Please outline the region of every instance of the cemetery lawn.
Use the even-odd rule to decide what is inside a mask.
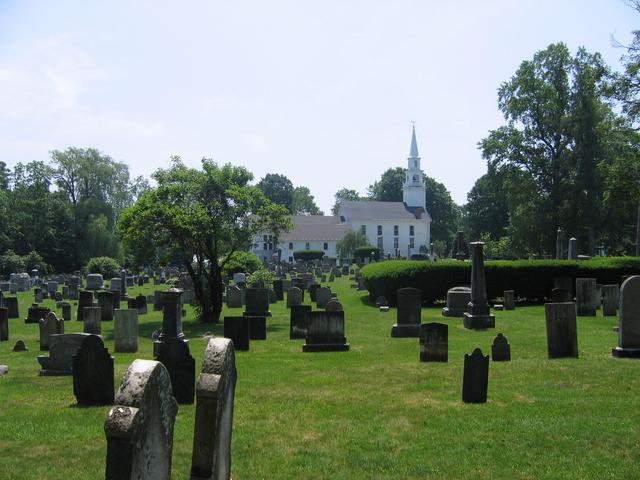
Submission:
[[[496,329],[482,332],[464,330],[461,318],[442,318],[439,308],[423,308],[423,322],[437,321],[449,324],[449,363],[419,363],[418,339],[391,339],[390,332],[397,310],[381,313],[368,302],[366,294],[349,288],[349,279],[343,276],[330,285],[345,307],[346,335],[352,350],[342,353],[302,353],[303,340],[289,340],[289,313],[283,301],[271,306],[267,341],[252,341],[250,352],[236,352],[238,379],[233,423],[232,470],[233,479],[594,479],[637,478],[640,472],[640,360],[613,359],[609,352],[617,344],[616,317],[578,317],[579,359],[548,360],[543,306],[520,306],[514,311],[496,313]],[[77,408],[72,389],[72,377],[39,377],[38,325],[23,323],[33,295],[29,292],[20,294],[20,319],[10,319],[10,341],[0,343],[0,363],[9,365],[9,374],[0,378],[0,479],[104,479],[106,444],[103,426],[108,407]],[[475,405],[461,403],[463,357],[477,346],[489,355],[492,339],[501,331],[511,344],[512,362],[490,363],[488,403]],[[173,453],[173,479],[189,478],[195,410],[193,405],[180,405],[176,420]],[[135,354],[115,354],[117,387],[131,360],[152,357],[151,333],[161,325],[161,311],[140,316],[140,351]],[[189,306],[183,327],[199,374],[208,331],[222,336],[222,325],[197,324]],[[106,346],[113,352],[113,322],[102,322]],[[30,351],[17,354],[10,351],[18,338],[24,339]],[[81,322],[66,321],[65,332],[82,331]],[[152,294],[153,286],[129,288],[130,293]],[[227,309],[226,314],[241,315],[242,309]],[[55,307],[53,300],[45,300],[44,306]]]

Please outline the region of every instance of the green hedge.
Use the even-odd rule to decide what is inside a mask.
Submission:
[[[120,278],[120,270],[121,268],[117,260],[110,257],[103,256],[99,257],[94,257],[88,260],[86,267],[87,272],[101,274],[104,279],[110,279],[116,277]]]
[[[309,261],[322,259],[325,254],[325,252],[321,250],[301,250],[293,252],[293,256],[295,260]]]
[[[356,259],[363,260],[367,258],[371,258],[371,254],[373,253],[374,258],[376,261],[380,260],[380,256],[381,252],[379,248],[374,246],[363,246],[361,247],[357,247],[354,252],[354,258]]]
[[[584,261],[544,260],[486,261],[485,266],[488,298],[502,297],[504,290],[515,290],[517,297],[539,302],[549,297],[556,277],[571,277],[574,283],[576,277],[596,278],[599,284],[620,284],[622,276],[640,274],[640,257],[601,257]],[[436,301],[445,299],[447,290],[453,286],[470,285],[471,263],[452,260],[430,262],[411,260],[391,260],[365,266],[361,271],[365,286],[368,290],[370,298],[374,299],[381,295],[387,298],[391,305],[395,304],[397,290],[406,287],[414,287],[422,290],[424,302],[430,304]]]

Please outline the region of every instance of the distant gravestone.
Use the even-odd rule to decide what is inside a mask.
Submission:
[[[103,288],[104,281],[102,275],[97,273],[87,274],[86,281],[86,290],[99,290]]]
[[[434,322],[420,325],[419,341],[420,345],[420,362],[448,362],[448,325]]]
[[[612,350],[612,355],[615,357],[640,358],[640,276],[632,276],[623,281],[620,291],[620,313],[618,333],[618,346]]]
[[[325,309],[325,311],[343,311],[343,307],[341,303],[339,301],[335,300],[331,300],[326,304]]]
[[[8,318],[20,318],[19,311],[18,297],[4,297],[3,302],[4,306],[8,309]]]
[[[545,311],[547,336],[548,356],[550,358],[578,357],[576,317],[576,303],[566,302],[564,303],[549,303],[545,304]]]
[[[377,304],[375,305],[379,307],[382,306],[387,306],[389,305],[387,299],[383,296],[378,296],[375,303]]]
[[[317,297],[316,296],[317,292],[321,287],[321,285],[316,283],[312,283],[312,284],[308,286],[309,295],[310,299],[313,303],[317,301]]]
[[[161,344],[158,350],[158,355],[157,360],[161,362],[168,370],[171,381],[173,396],[179,404],[190,404],[194,402],[195,388],[195,359],[190,355],[189,344],[182,339],[178,338],[171,338]]]
[[[77,316],[76,321],[84,321],[84,308],[93,306],[93,291],[84,290],[79,292],[79,298],[77,312]]]
[[[564,289],[560,288],[553,288],[551,294],[551,303],[557,303],[572,302],[572,298],[570,292]]]
[[[41,355],[37,357],[42,369],[39,374],[42,376],[55,376],[72,375],[73,360],[72,359],[84,339],[89,334],[81,333],[69,333],[67,334],[57,334],[51,335],[49,351],[49,357]]]
[[[64,321],[56,317],[55,313],[49,312],[44,319],[40,319],[39,323],[40,345],[40,351],[46,351],[50,349],[51,335],[64,334]]]
[[[9,334],[8,309],[5,307],[0,307],[0,341],[9,341]]]
[[[114,311],[113,302],[113,293],[109,291],[101,291],[97,293],[98,303],[100,307],[101,311],[101,321],[109,321],[113,320]]]
[[[156,290],[155,292],[154,290],[154,295],[153,310],[155,311],[159,311],[163,310],[162,299],[162,291],[160,291]]]
[[[250,343],[250,331],[249,318],[245,316],[239,317],[241,316],[232,317],[224,316],[224,337],[232,340],[235,351],[248,351]]]
[[[476,348],[471,355],[465,354],[464,362],[462,401],[466,403],[485,403],[487,400],[488,382],[489,356],[484,356],[479,348]]]
[[[290,339],[302,339],[306,338],[308,326],[307,317],[307,313],[311,312],[311,306],[307,305],[293,305],[290,310]]]
[[[596,278],[576,278],[576,308],[578,316],[596,316]]]
[[[613,316],[617,315],[617,311],[619,302],[619,288],[617,284],[613,284],[611,285],[603,285],[602,288],[603,312],[603,316]]]
[[[105,347],[101,337],[97,335],[88,335],[82,342],[76,353],[72,358],[73,366],[73,389],[78,405],[86,406],[112,405],[114,400],[114,360]]]
[[[245,316],[266,317],[270,317],[271,313],[269,310],[269,305],[268,290],[264,288],[247,288],[245,293],[246,295],[246,301],[245,310],[243,314]]]
[[[267,336],[266,317],[255,317],[251,316],[253,317],[249,317],[249,322],[250,340],[266,340]]]
[[[397,323],[392,327],[391,336],[396,338],[407,337],[418,337],[421,319],[422,291],[416,288],[407,287],[397,290]]]
[[[101,307],[85,307],[83,315],[83,332],[96,335],[101,335]]]
[[[134,479],[139,480],[170,480],[174,424],[177,411],[177,405],[172,393],[170,377],[166,369],[160,362],[137,359],[130,365],[123,379],[115,399],[115,406],[110,410],[105,421],[104,429],[107,440],[106,480]]]
[[[241,290],[236,286],[227,287],[226,293],[227,303],[228,308],[242,308],[241,294]]]
[[[491,315],[487,298],[486,281],[483,250],[484,242],[472,242],[471,245],[473,247],[471,275],[471,298],[469,304],[468,311],[464,313],[464,327],[468,329],[483,329],[495,327],[495,316]]]
[[[468,308],[471,297],[471,288],[464,286],[458,286],[447,290],[446,305],[442,310],[442,315],[446,317],[463,317]]]
[[[321,287],[316,290],[316,300],[317,308],[326,308],[327,303],[331,300],[331,290],[327,287]]]
[[[287,307],[289,308],[293,306],[302,304],[303,300],[303,291],[297,287],[293,287],[287,291]]]
[[[115,352],[137,352],[138,348],[138,338],[139,334],[138,317],[138,310],[120,309],[115,312],[114,323],[114,348]]]
[[[122,296],[122,288],[121,290],[122,283],[122,279],[118,277],[115,277],[110,279],[109,289],[112,291],[119,291]]]
[[[66,301],[62,301],[61,303],[60,301],[60,307],[62,311],[62,319],[66,321],[70,321],[71,319],[71,305],[70,303]]]
[[[349,345],[346,341],[344,325],[344,312],[340,311],[336,312],[316,311],[307,312],[308,331],[307,329],[306,343],[303,346],[303,352],[349,351]]]
[[[25,344],[23,340],[19,339],[14,346],[12,350],[14,352],[21,352],[28,351],[28,349]]]
[[[216,480],[230,479],[231,463],[231,443],[235,390],[237,375],[233,343],[229,339],[219,338],[213,338],[208,341],[202,364],[202,370],[197,382],[196,391],[197,402],[196,407],[191,473],[191,480],[207,479]]]
[[[510,350],[510,346],[506,338],[502,333],[498,333],[493,342],[492,347],[492,361],[511,361]]]
[[[136,307],[138,311],[138,314],[146,314],[148,313],[147,300],[146,296],[140,294],[135,298],[136,302]]]
[[[25,319],[25,323],[39,323],[40,319],[44,319],[50,311],[50,309],[46,307],[42,307],[37,305],[38,304],[33,304],[28,310],[27,318]]]
[[[515,308],[515,291],[513,290],[505,290],[503,294],[504,300],[504,310],[514,310]]]
[[[273,281],[272,285],[276,295],[277,300],[280,301],[284,300],[284,297],[283,280],[280,279],[278,280]]]
[[[567,256],[568,260],[577,260],[578,256],[577,249],[577,239],[573,237],[569,239],[568,249],[568,253]]]

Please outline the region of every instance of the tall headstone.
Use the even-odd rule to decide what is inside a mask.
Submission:
[[[114,323],[114,348],[115,352],[137,352],[138,348],[139,325],[138,324],[138,310],[120,309],[115,312]]]
[[[277,300],[280,301],[284,300],[284,294],[283,281],[284,280],[280,279],[279,280],[275,280],[272,285],[276,295]]]
[[[71,319],[71,305],[68,301],[63,301],[62,303],[61,301],[62,316],[63,320],[68,321],[72,320]]]
[[[619,303],[619,288],[617,284],[613,284],[609,285],[602,285],[603,311],[603,316],[613,316],[617,315],[617,311]]]
[[[471,278],[471,297],[468,310],[464,315],[464,327],[468,329],[483,329],[495,327],[495,316],[491,315],[487,298],[483,251],[484,242],[471,242],[473,248]]]
[[[170,480],[172,455],[174,424],[178,408],[172,392],[170,377],[166,369],[160,362],[137,359],[131,364],[126,372],[115,398],[115,405],[108,414],[104,426],[107,443],[106,480],[134,479],[141,480]]]
[[[420,334],[419,338],[420,348],[420,362],[448,362],[448,325],[440,323],[433,322],[420,325]]]
[[[421,320],[422,291],[416,288],[408,287],[397,290],[397,323],[392,327],[391,336],[397,338],[402,338],[411,337],[415,338],[419,337],[419,332]]]
[[[515,291],[513,290],[505,290],[503,294],[504,300],[504,310],[514,310],[515,308]]]
[[[182,291],[175,288],[170,288],[169,290],[162,292],[163,317],[162,326],[162,330],[158,338],[155,342],[156,344],[160,344],[172,338],[178,338],[186,340],[182,331],[182,324],[181,305],[180,298]],[[157,345],[158,349],[161,345]]]
[[[72,358],[73,368],[73,392],[79,406],[90,406],[111,405],[114,401],[114,359],[109,353],[100,336],[96,335],[87,335]]]
[[[98,298],[98,303],[100,307],[101,311],[101,320],[105,321],[109,321],[113,320],[114,309],[113,304],[113,293],[109,291],[101,291],[96,294]]]
[[[240,288],[236,286],[229,286],[226,290],[227,308],[242,308],[241,292]]]
[[[4,297],[3,302],[4,306],[8,309],[8,318],[20,318],[18,298],[16,297]]]
[[[87,275],[86,280],[86,290],[98,290],[102,289],[104,283],[102,274],[93,273]]]
[[[85,307],[83,315],[83,332],[96,335],[101,335],[101,307]]]
[[[73,363],[72,358],[84,339],[89,334],[81,333],[70,333],[66,334],[57,334],[51,335],[49,351],[49,357],[41,355],[36,358],[43,369],[39,372],[41,376],[57,376],[72,375],[72,371]]]
[[[502,333],[498,333],[498,334],[494,339],[492,346],[492,361],[511,361],[510,350],[510,346],[506,338]]]
[[[612,350],[612,356],[617,357],[640,358],[640,276],[631,276],[622,283],[620,291],[620,313],[618,333],[618,346]]]
[[[335,312],[317,311],[312,311],[307,313],[308,328],[307,332],[306,341],[303,347],[303,352],[348,351],[350,347],[345,336],[344,321],[344,311]]]
[[[462,401],[466,403],[485,403],[487,400],[488,382],[489,356],[484,356],[479,348],[476,348],[471,355],[465,354],[464,362]]]
[[[327,303],[331,300],[331,290],[327,287],[321,287],[316,290],[316,300],[317,308],[326,308]]]
[[[291,287],[287,292],[287,307],[290,308],[296,305],[301,305],[303,301],[303,291],[296,287]]]
[[[596,316],[596,278],[576,278],[576,307],[578,316]]]
[[[84,308],[93,306],[93,291],[83,290],[79,292],[79,296],[77,312],[77,321],[84,321]]]
[[[46,307],[42,307],[34,303],[28,310],[28,314],[26,320],[25,318],[25,323],[39,323],[40,319],[44,319],[50,311],[50,309]]]
[[[247,288],[245,292],[246,296],[246,303],[245,310],[243,314],[245,316],[266,317],[270,317],[271,313],[269,310],[269,303],[268,290],[265,288]]]
[[[571,302],[563,303],[549,303],[545,304],[545,310],[548,352],[548,358],[578,357],[576,314],[576,304]]]
[[[577,260],[578,256],[577,249],[577,239],[573,237],[569,239],[568,250],[568,254],[567,256],[568,260]]]
[[[195,360],[190,354],[188,342],[178,338],[171,338],[160,345],[157,360],[161,362],[168,370],[171,381],[173,396],[179,404],[190,404],[194,402],[195,388]]]
[[[471,297],[471,288],[464,286],[458,286],[447,290],[446,305],[442,310],[442,315],[446,317],[463,317],[468,307]]]
[[[196,384],[196,406],[194,436],[191,469],[191,480],[230,480],[231,462],[231,443],[235,390],[237,375],[233,342],[225,338],[212,338],[208,342],[203,359],[201,373]]]
[[[146,296],[139,294],[139,295],[135,297],[136,303],[136,307],[138,311],[138,314],[146,314],[148,313],[147,300]]]
[[[224,337],[230,339],[233,343],[235,350],[240,351],[248,351],[250,344],[250,332],[249,317],[243,316],[234,316],[236,317],[224,316]]]
[[[40,351],[49,351],[52,335],[60,334],[64,334],[64,321],[57,318],[54,312],[48,312],[45,318],[40,319],[39,323]]]
[[[126,269],[122,269],[120,273],[120,277],[121,281],[120,289],[121,297],[124,298],[127,296],[127,274]]]
[[[307,305],[293,305],[290,310],[290,339],[302,339],[306,338],[307,330],[308,330],[307,313],[311,312],[311,306]]]
[[[562,229],[558,228],[557,232],[556,241],[556,253],[555,258],[558,259],[564,259],[564,253],[563,249],[564,239],[564,233]]]
[[[9,341],[9,334],[8,309],[5,307],[0,307],[0,341]]]

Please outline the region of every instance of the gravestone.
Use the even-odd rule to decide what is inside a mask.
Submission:
[[[9,341],[9,324],[8,309],[5,307],[0,307],[0,341]]]
[[[515,291],[513,290],[505,290],[503,294],[504,298],[504,310],[514,310],[515,308]]]
[[[571,292],[561,288],[553,288],[551,294],[551,303],[557,303],[572,302]]]
[[[331,300],[331,290],[327,287],[321,287],[316,290],[316,300],[317,308],[326,308],[327,303]]]
[[[316,294],[321,285],[316,283],[312,283],[312,284],[308,286],[309,296],[309,297],[312,302],[316,302],[317,300]]]
[[[327,303],[325,307],[325,311],[343,311],[343,307],[341,303],[338,301],[334,299],[332,299]]]
[[[178,404],[190,404],[194,402],[195,388],[195,360],[190,354],[188,342],[178,338],[170,338],[159,346],[157,360],[161,362],[168,370],[171,381],[173,395]]]
[[[266,317],[249,317],[249,324],[250,340],[266,340],[267,336]]]
[[[495,327],[495,316],[491,315],[487,299],[486,282],[483,251],[484,242],[472,242],[471,245],[473,247],[471,277],[471,299],[469,303],[468,311],[464,313],[464,327],[468,329],[483,329]]]
[[[391,336],[395,338],[419,337],[419,332],[421,320],[422,291],[416,288],[408,287],[397,290],[397,323],[392,327]]]
[[[58,290],[58,282],[49,280],[47,283],[47,291],[50,297],[55,297],[55,294]]]
[[[36,303],[40,303],[42,302],[44,298],[43,293],[40,288],[36,288],[34,294],[34,302]]]
[[[153,310],[155,311],[159,311],[163,310],[162,297],[162,291],[157,291],[157,289],[154,293]]]
[[[115,277],[110,279],[110,281],[109,290],[114,291],[119,291],[121,294],[121,278],[117,277]]]
[[[126,269],[122,269],[120,273],[120,280],[121,278],[120,285],[120,293],[122,298],[125,298],[127,295],[127,274]]]
[[[137,299],[135,298],[127,298],[127,308],[129,309],[133,309],[137,310]]]
[[[379,307],[382,306],[387,306],[389,305],[387,299],[383,296],[378,296],[375,303],[377,304],[375,305]]]
[[[101,307],[85,307],[83,315],[83,332],[96,335],[101,335]]]
[[[617,310],[619,302],[619,288],[617,284],[613,284],[611,285],[603,285],[602,288],[603,310],[603,316],[613,316],[617,315]]]
[[[236,286],[227,287],[226,293],[227,303],[228,308],[242,308],[241,294],[241,290]]]
[[[202,369],[196,385],[196,406],[194,436],[191,469],[191,480],[230,479],[231,463],[231,442],[235,389],[237,377],[234,348],[233,344],[229,339],[221,338],[213,338],[208,341],[202,363]]]
[[[170,377],[166,369],[160,362],[139,359],[133,361],[126,372],[115,398],[115,405],[109,412],[105,421],[104,429],[107,440],[106,480],[134,479],[139,480],[170,480],[172,455],[174,423],[177,412],[177,405],[172,393]]]
[[[578,357],[576,314],[576,304],[571,302],[563,303],[549,303],[545,304],[545,310],[548,352],[548,358]]]
[[[485,403],[487,400],[488,382],[489,356],[484,356],[479,348],[476,348],[471,355],[465,354],[464,362],[462,401],[466,403]]]
[[[57,334],[51,335],[49,351],[49,357],[41,355],[37,357],[42,369],[39,374],[42,376],[59,376],[72,375],[73,357],[85,338],[89,334],[83,333],[70,333],[66,334]]]
[[[349,351],[349,347],[344,332],[344,311],[335,312],[317,311],[312,311],[307,313],[308,330],[305,343],[303,346],[303,352]]]
[[[25,323],[39,323],[40,319],[44,319],[51,310],[46,307],[41,307],[34,303],[28,310],[28,315],[26,319],[25,318]]]
[[[77,285],[69,285],[68,288],[68,298],[71,300],[78,300],[79,296],[79,286]]]
[[[39,336],[40,350],[45,351],[49,350],[52,335],[64,333],[64,321],[56,317],[55,313],[49,311],[45,318],[39,320]]]
[[[270,317],[271,313],[269,310],[269,305],[268,290],[264,288],[247,288],[245,292],[246,296],[246,303],[245,310],[243,314],[245,316],[266,317]]]
[[[458,286],[447,290],[446,305],[442,310],[442,315],[446,317],[463,317],[468,308],[471,297],[471,288],[464,286]]]
[[[307,313],[311,312],[311,306],[307,305],[293,305],[290,310],[290,339],[302,339],[306,338],[308,326],[307,317],[306,318]]]
[[[618,333],[618,346],[612,350],[612,355],[615,357],[640,358],[640,276],[631,276],[622,283],[620,290],[620,313]]]
[[[71,304],[68,302],[65,301],[61,302],[60,306],[62,310],[62,319],[66,321],[70,321],[71,319]]]
[[[277,303],[277,295],[275,291],[271,289],[268,289],[268,298],[269,304],[273,304]]]
[[[576,308],[578,316],[596,316],[596,278],[576,278]]]
[[[79,298],[77,312],[77,316],[76,321],[84,321],[84,308],[93,306],[93,291],[84,290],[79,292]]]
[[[90,406],[111,405],[114,401],[114,359],[109,353],[100,336],[96,335],[88,335],[83,340],[76,353],[72,358],[73,368],[73,392],[78,404],[82,406]]]
[[[233,343],[235,351],[248,351],[250,343],[250,331],[249,318],[245,316],[224,316],[224,337],[230,339]]]
[[[448,362],[448,325],[440,323],[433,323],[420,324],[419,345],[420,343],[420,362]]]
[[[115,312],[114,323],[114,348],[115,352],[137,352],[138,348],[138,338],[139,334],[138,317],[138,311],[129,309],[120,309]]]
[[[577,239],[573,237],[569,239],[568,250],[568,254],[567,256],[568,260],[577,260],[578,256],[577,249]]]
[[[246,275],[243,273],[236,273],[234,274],[233,275],[233,280],[236,285],[239,284],[245,284],[246,282]]]
[[[147,299],[144,295],[140,294],[136,297],[136,305],[138,312],[138,314],[148,314]]]
[[[114,313],[116,312],[114,311],[121,308],[120,302],[121,304],[121,299],[120,292],[115,290],[110,291],[113,297],[113,305]]]
[[[498,333],[493,342],[492,347],[492,361],[511,361],[510,350],[510,346],[506,338],[502,333]]]
[[[291,287],[287,292],[287,307],[290,308],[297,305],[301,305],[303,301],[303,291],[296,287]]]
[[[555,258],[558,259],[563,259],[564,257],[563,245],[564,241],[564,234],[561,228],[558,228],[557,232],[556,241],[556,253]]]
[[[101,321],[109,321],[113,320],[114,311],[113,300],[113,293],[109,291],[101,291],[97,293],[98,301],[101,311]]]
[[[19,305],[17,297],[4,297],[3,302],[4,306],[8,309],[8,318],[20,318],[19,311]]]
[[[12,350],[14,352],[21,352],[28,351],[28,349],[25,344],[23,340],[19,339],[14,346]]]
[[[157,340],[154,341],[154,354],[156,356],[162,343],[172,338],[178,338],[183,341],[188,342],[182,331],[182,317],[181,298],[182,290],[174,288],[170,288],[162,293],[161,302],[163,306],[163,312],[162,329]]]
[[[272,284],[273,285],[273,289],[275,292],[277,300],[280,301],[284,300],[284,297],[283,280],[274,280]]]
[[[86,290],[99,290],[103,288],[104,280],[102,274],[92,273],[87,275],[86,280]],[[77,285],[72,285],[75,286]],[[71,293],[71,288],[70,291]]]

